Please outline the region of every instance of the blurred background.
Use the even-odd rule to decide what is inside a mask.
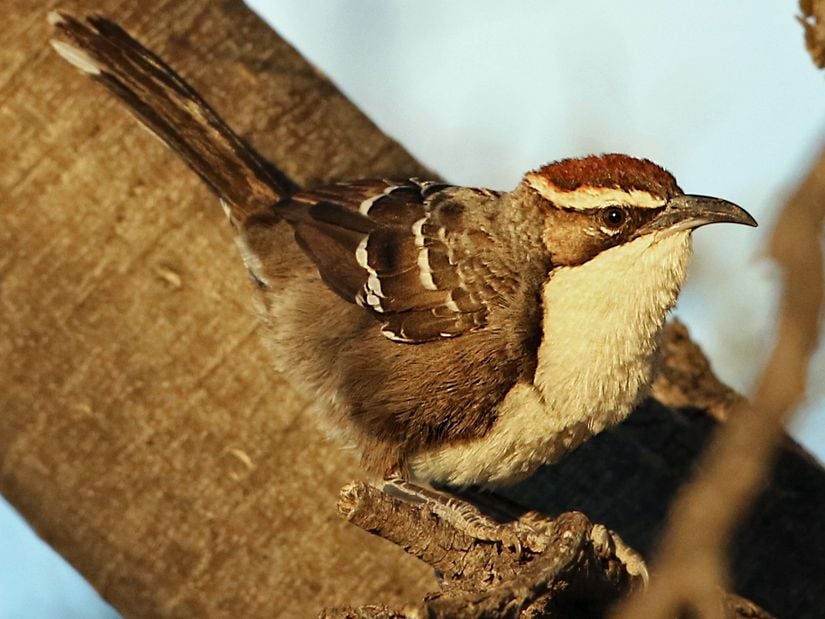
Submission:
[[[453,183],[511,189],[525,171],[559,158],[604,152],[621,152],[652,159],[672,171],[685,191],[719,196],[740,203],[760,221],[760,229],[714,225],[695,234],[695,259],[676,313],[704,349],[723,381],[747,393],[772,343],[777,283],[775,270],[764,257],[765,244],[778,210],[825,143],[825,83],[806,54],[795,2],[633,0],[620,3],[610,0],[521,0],[510,4],[488,0],[419,0],[407,3],[378,0],[255,0],[247,3],[342,89],[375,122],[433,170]],[[0,502],[0,619],[79,618],[118,617],[77,574],[35,536],[8,505]],[[825,459],[825,354],[821,348],[812,368],[808,398],[790,432],[821,459]]]

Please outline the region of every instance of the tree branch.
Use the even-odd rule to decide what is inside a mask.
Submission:
[[[304,404],[270,371],[246,303],[248,288],[221,214],[194,178],[107,99],[46,50],[46,8],[12,0],[7,25],[0,34],[0,91],[6,112],[0,119],[6,165],[0,178],[2,305],[0,349],[8,362],[0,382],[0,490],[53,546],[65,556],[124,614],[139,616],[305,616],[322,607],[378,600],[384,608],[420,598],[433,587],[432,572],[394,548],[327,517],[337,486],[358,473],[351,455],[328,445],[316,430]],[[160,1],[142,7],[108,0],[74,2],[72,11],[99,10],[134,29],[206,93],[217,111],[229,111],[228,122],[300,186],[364,176],[432,176],[369,122],[321,76],[238,2]],[[552,514],[580,508],[645,550],[657,530],[669,494],[698,451],[710,424],[704,415],[666,409],[650,401],[620,428],[595,438],[558,465],[545,470],[511,492],[521,503]],[[825,508],[822,469],[791,454],[787,474],[775,483],[746,552],[768,552],[772,562],[783,566],[757,594],[795,617],[816,616],[824,604],[815,586],[825,542],[816,528],[805,535],[806,564],[798,565],[797,537],[783,535],[784,527],[807,527]],[[746,586],[765,571],[765,563],[744,552],[735,571]],[[549,586],[532,572],[518,587],[534,598]],[[488,595],[497,605],[516,598],[497,588]],[[693,403],[690,389],[679,387],[674,393]],[[558,553],[546,565],[552,571],[566,555]],[[691,349],[685,337],[675,350]]]

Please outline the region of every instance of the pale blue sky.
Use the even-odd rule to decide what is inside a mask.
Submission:
[[[776,284],[772,267],[760,256],[776,210],[822,143],[825,132],[825,83],[805,54],[800,26],[794,18],[797,3],[762,0],[634,0],[626,3],[613,0],[523,0],[507,3],[490,0],[391,2],[384,0],[257,0],[251,4],[381,126],[431,168],[452,182],[507,189],[515,185],[524,171],[551,160],[595,152],[618,151],[653,159],[673,171],[685,190],[728,198],[750,210],[763,226],[755,230],[726,225],[698,231],[692,273],[676,312],[704,347],[719,374],[732,386],[746,392],[770,344]],[[0,618],[113,617],[112,612],[8,510],[0,510]],[[819,351],[806,415],[795,424],[795,435],[821,458],[825,457],[825,354]]]

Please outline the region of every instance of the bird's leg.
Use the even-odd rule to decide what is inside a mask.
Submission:
[[[472,503],[447,492],[422,486],[399,477],[389,477],[384,480],[383,492],[410,503],[425,503],[433,512],[460,532],[477,540],[501,543],[514,548],[520,552],[523,548],[538,552],[547,544],[542,542],[543,535],[528,524],[520,522],[515,515],[510,522],[502,523],[482,513],[478,507]],[[503,515],[512,516],[509,511],[493,510]]]

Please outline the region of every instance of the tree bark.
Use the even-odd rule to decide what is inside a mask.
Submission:
[[[435,586],[431,572],[401,551],[337,519],[335,506],[340,485],[359,474],[354,456],[325,441],[299,399],[270,368],[250,307],[251,290],[218,201],[183,164],[145,131],[115,100],[50,51],[46,13],[57,6],[79,14],[100,11],[128,26],[175,65],[240,133],[303,185],[343,178],[427,173],[402,148],[382,134],[327,81],[240,2],[163,1],[133,4],[104,0],[46,6],[21,0],[6,4],[0,56],[1,135],[0,200],[4,220],[0,230],[0,357],[4,360],[0,392],[0,490],[47,541],[81,571],[107,600],[127,616],[213,617],[310,616],[323,607],[379,600],[398,604]]]
[[[324,607],[371,604],[400,607],[436,587],[431,572],[399,549],[338,520],[334,507],[339,487],[359,473],[353,456],[324,441],[302,402],[270,369],[247,302],[251,292],[219,206],[194,175],[109,97],[48,50],[47,7],[12,0],[0,39],[0,132],[6,163],[0,174],[4,226],[0,227],[0,345],[5,371],[0,378],[0,489],[47,541],[76,566],[111,603],[127,616],[309,616]],[[61,7],[76,13],[102,11],[134,32],[192,82],[227,121],[291,178],[304,185],[356,177],[428,175],[425,169],[376,128],[307,63],[238,2],[160,1],[138,8],[109,0],[85,0]],[[668,334],[665,370],[655,394],[674,410],[651,399],[620,427],[593,439],[567,459],[508,492],[517,501],[552,514],[576,508],[620,533],[632,547],[648,552],[662,524],[670,497],[689,471],[714,422],[705,410],[721,418],[735,396],[715,381],[683,329],[674,326]],[[795,447],[786,449],[771,486],[743,529],[733,555],[736,590],[783,617],[816,617],[825,605],[825,529],[815,526],[825,506],[825,476],[817,464]]]

